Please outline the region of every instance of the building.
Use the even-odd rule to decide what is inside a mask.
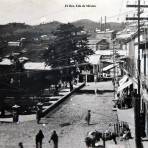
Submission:
[[[110,43],[106,40],[108,39],[103,38],[103,39],[98,42],[97,42],[96,46],[96,50],[106,50],[110,49]]]
[[[99,41],[101,41],[101,44],[105,44],[105,48],[106,46],[106,42],[107,44],[109,48],[108,48],[109,50],[112,46],[112,40],[113,40],[115,35],[114,30],[105,29],[107,30],[104,31],[96,30],[96,39]]]
[[[119,43],[120,41],[121,46],[127,50],[127,54],[125,59],[123,59],[125,63],[120,65],[124,72],[124,74],[128,77],[125,82],[121,86],[120,84],[118,90],[131,90],[126,93],[131,94],[132,89],[138,89],[137,82],[138,82],[137,77],[138,79],[138,63],[137,65],[138,57],[138,39],[137,30],[135,26],[135,25],[130,25],[129,29],[124,30],[122,33],[118,34],[117,35],[117,39]],[[145,26],[141,27],[140,40],[140,79],[141,103],[141,119],[139,119],[142,124],[141,125],[141,131],[142,135],[140,136],[144,137],[144,136],[148,137],[148,26],[144,25]],[[125,76],[122,78],[124,79]]]

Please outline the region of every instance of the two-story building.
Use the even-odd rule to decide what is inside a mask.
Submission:
[[[133,91],[133,89],[137,89],[138,85],[137,86],[138,79],[137,81],[138,71],[138,36],[137,31],[138,30],[134,29],[138,27],[133,27],[130,31],[131,27],[130,25],[130,29],[125,29],[127,30],[119,34],[117,34],[117,39],[120,43],[122,46],[123,49],[124,47],[127,51],[127,56],[124,60],[124,64],[120,65],[122,68],[127,78],[121,86],[120,84],[118,90],[121,92],[123,92],[123,90],[127,90],[128,94],[131,93],[129,90]],[[143,121],[142,126],[143,133],[145,133],[145,136],[148,137],[148,26],[144,25],[145,26],[141,27],[140,38],[140,80],[141,104],[141,113],[142,119],[138,119]],[[125,77],[124,75],[123,80]]]

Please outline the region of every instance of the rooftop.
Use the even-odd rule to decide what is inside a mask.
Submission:
[[[29,70],[51,70],[51,67],[46,65],[45,62],[28,62],[24,64],[24,69]]]

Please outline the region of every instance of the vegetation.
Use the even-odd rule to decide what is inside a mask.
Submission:
[[[67,24],[61,24],[53,34],[57,37],[55,39],[51,44],[50,42],[49,47],[45,54],[45,60],[47,64],[52,66],[53,68],[58,67],[60,67],[74,65],[77,67],[77,65],[82,63],[85,62],[85,58],[89,55],[94,53],[93,52],[92,50],[88,48],[87,43],[88,45],[88,35],[83,31],[83,27],[76,27],[73,25],[69,23]],[[65,73],[67,74],[67,78],[70,83],[71,88],[72,90],[72,85],[71,83],[74,72],[75,71],[71,69],[73,68],[68,68],[68,69]]]

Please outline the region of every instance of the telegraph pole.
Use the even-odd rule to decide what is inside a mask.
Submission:
[[[135,103],[134,107],[135,121],[135,138],[136,148],[140,148],[141,146],[141,132],[140,117],[140,105],[141,100],[140,85],[141,85],[140,82],[141,69],[140,56],[140,20],[148,20],[148,18],[144,17],[140,17],[141,12],[140,9],[141,8],[148,8],[148,5],[142,5],[140,4],[140,0],[138,0],[138,5],[127,5],[127,7],[132,7],[136,8],[134,7],[138,8],[137,17],[127,17],[126,20],[137,20],[138,26],[138,62],[137,60],[138,66],[138,72],[137,76],[138,82],[138,94],[135,95]]]

